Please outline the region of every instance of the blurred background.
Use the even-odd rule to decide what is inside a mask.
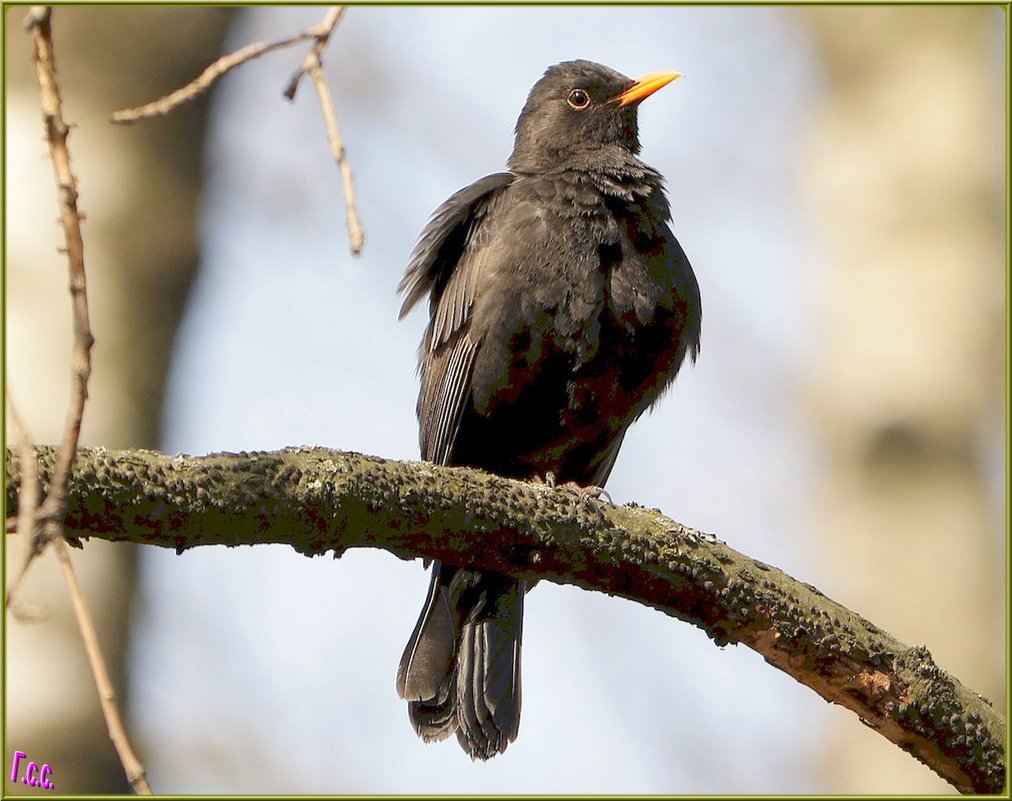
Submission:
[[[358,260],[349,255],[339,172],[331,160],[316,96],[307,82],[291,105],[280,94],[306,51],[302,45],[255,61],[227,76],[202,100],[135,127],[111,127],[108,114],[177,89],[223,52],[316,24],[324,8],[122,7],[56,7],[55,44],[84,224],[95,363],[81,443],[198,454],[314,444],[400,459],[417,459],[415,358],[425,314],[398,323],[395,287],[428,215],[455,190],[504,166],[526,93],[548,65],[579,56],[631,75],[676,68],[687,76],[641,106],[642,157],[666,176],[676,233],[697,271],[705,306],[702,354],[655,411],[631,429],[608,487],[614,501],[651,505],[813,585],[909,644],[926,644],[940,665],[1003,708],[1006,702],[1006,42],[1003,10],[989,7],[438,7],[351,7],[323,57],[356,181],[367,246]],[[524,636],[524,710],[519,739],[497,760],[473,765],[454,743],[422,745],[393,686],[398,660],[425,596],[426,571],[378,550],[310,560],[283,546],[167,552],[94,542],[75,554],[138,751],[157,793],[948,793],[953,789],[889,742],[741,647],[716,648],[699,630],[621,599],[543,583],[528,597]],[[36,442],[58,443],[68,394],[70,320],[57,214],[23,9],[6,8],[6,378]],[[49,614],[35,625],[6,619],[6,762],[15,748],[48,765],[61,792],[126,791],[54,558],[35,564],[24,593]],[[8,565],[22,543],[6,538]]]

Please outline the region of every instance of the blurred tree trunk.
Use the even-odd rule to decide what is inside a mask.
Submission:
[[[69,144],[80,193],[93,332],[97,340],[81,445],[157,447],[163,387],[173,340],[197,262],[196,216],[200,187],[207,97],[178,109],[170,120],[157,120],[139,128],[116,128],[107,122],[111,111],[155,98],[185,83],[219,55],[232,10],[206,7],[57,7],[53,15],[55,49],[65,116],[72,125]],[[5,46],[7,133],[7,377],[14,400],[37,442],[59,442],[68,398],[71,319],[65,259],[56,251],[62,244],[52,170],[43,138],[31,39],[21,27],[26,8],[8,8]],[[46,609],[47,619],[39,625],[22,624],[8,617],[6,711],[8,757],[17,749],[39,764],[49,763],[57,789],[65,793],[113,793],[130,791],[104,722],[61,572],[50,554],[35,564],[23,588],[23,598]],[[122,704],[126,698],[124,666],[136,565],[136,549],[97,543],[71,555],[80,573]],[[9,565],[16,565],[23,543],[11,536]],[[25,792],[25,785],[11,783],[9,763],[5,781],[7,793]],[[134,739],[142,760],[149,745]]]
[[[822,359],[813,380],[814,406],[828,456],[827,483],[814,505],[826,561],[837,569],[833,596],[908,643],[928,643],[937,662],[999,705],[1004,705],[1004,427],[1005,355],[1004,182],[1005,168],[1003,16],[995,7],[812,7],[797,12],[813,31],[826,65],[825,103],[804,146],[804,181],[830,273],[821,314]],[[844,720],[828,742],[823,776],[834,793],[945,793],[953,789],[874,734]]]

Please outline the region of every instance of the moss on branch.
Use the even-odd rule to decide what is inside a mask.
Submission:
[[[583,501],[548,487],[499,478],[474,470],[388,460],[319,448],[289,448],[277,452],[171,456],[144,450],[119,451],[80,449],[71,481],[65,528],[79,537],[132,542],[183,550],[203,545],[287,544],[307,556],[361,547],[383,548],[402,558],[425,557],[600,591],[645,604],[703,629],[718,644],[743,643],[829,701],[839,703],[964,792],[1002,793],[1005,781],[1005,720],[989,703],[939,668],[925,647],[909,647],[803,582],[738,552],[713,537],[674,522],[656,510]],[[15,452],[6,450],[7,515],[16,513],[19,469]],[[45,492],[55,463],[55,449],[39,446],[40,479]]]

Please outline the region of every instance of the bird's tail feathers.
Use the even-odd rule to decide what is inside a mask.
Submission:
[[[521,707],[521,643],[524,584],[500,575],[497,581],[483,593],[483,602],[464,625],[457,662],[457,741],[473,759],[488,759],[502,752],[517,737]],[[484,573],[483,584],[493,578]]]
[[[473,659],[460,661],[461,674],[457,690],[457,739],[463,749],[474,759],[486,760],[502,752],[517,737],[521,705],[519,661],[519,642],[514,640],[508,644],[515,654],[503,659],[496,665],[497,656],[492,654],[497,642],[502,646],[501,632],[494,632],[489,624],[470,624],[466,627],[462,648],[469,648]],[[483,665],[487,668],[487,672],[477,665]]]
[[[503,752],[517,736],[521,705],[520,662],[524,583],[498,574],[444,566],[437,561],[433,567],[427,600],[401,658],[397,679],[397,691],[408,703],[409,718],[418,735],[426,742],[441,740],[456,732],[459,743],[472,758],[484,760]]]
[[[397,677],[397,690],[400,697],[411,702],[423,701],[433,705],[445,704],[451,697],[451,684],[456,652],[459,623],[449,596],[449,583],[453,570],[446,568],[437,560],[433,565],[427,599],[400,661]]]

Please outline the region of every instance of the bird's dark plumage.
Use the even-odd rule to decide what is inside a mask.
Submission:
[[[668,225],[670,213],[659,173],[638,159],[637,103],[678,74],[658,74],[636,81],[589,61],[570,61],[551,67],[533,88],[518,121],[508,172],[491,175],[456,193],[439,208],[423,232],[399,288],[405,295],[402,316],[427,295],[431,317],[420,350],[421,389],[418,407],[422,458],[441,464],[468,465],[520,480],[553,475],[559,483],[604,486],[627,429],[670,385],[687,354],[694,359],[699,349],[701,308],[698,285],[688,261]],[[396,688],[409,703],[409,717],[424,741],[443,739],[453,732],[471,757],[485,759],[502,752],[517,735],[520,711],[520,651],[524,583],[504,576],[435,562],[427,601],[400,663]]]

